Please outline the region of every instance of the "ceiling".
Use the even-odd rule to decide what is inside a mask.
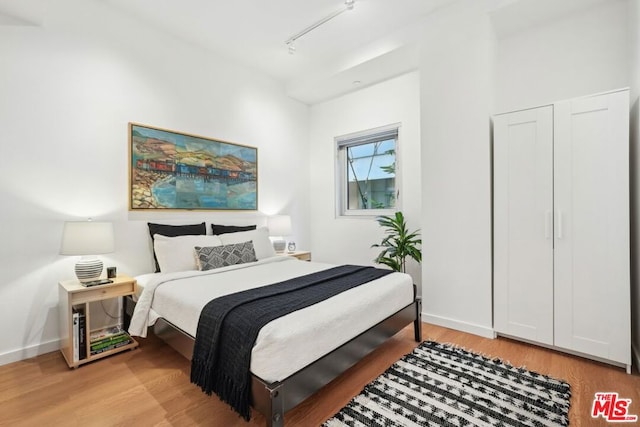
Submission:
[[[140,0],[95,0],[178,38],[266,73],[283,84],[288,95],[305,103],[312,104],[364,87],[417,68],[419,59],[419,36],[426,15],[458,0],[355,0],[354,9],[343,13],[300,38],[296,43],[296,54],[289,54],[285,41],[299,32],[344,7],[344,0]],[[606,0],[493,0],[492,22],[498,38],[505,37],[525,27],[533,26]],[[0,0],[0,25],[39,25],[38,19],[23,20],[23,16],[42,16],[49,0]]]
[[[98,0],[189,42],[226,56],[268,74],[284,84],[288,95],[305,103],[312,104],[364,87],[417,68],[419,60],[419,36],[425,17],[436,10],[458,0],[356,0],[353,10],[345,12],[306,34],[296,41],[296,54],[289,54],[285,41],[309,26],[345,7],[344,0],[239,0],[230,1],[208,0]],[[494,6],[491,16],[497,37],[505,37],[520,30],[548,22],[608,0],[490,0],[485,4]]]
[[[334,80],[346,70],[365,64],[373,59],[393,52],[397,56],[407,56],[407,52],[394,52],[406,45],[408,39],[407,32],[431,12],[453,0],[356,0],[353,10],[345,12],[303,36],[296,43],[296,54],[289,54],[285,41],[302,30],[344,7],[344,0],[238,0],[230,1],[208,0],[99,0],[179,38],[234,59],[239,62],[262,71],[285,84],[289,95],[309,104],[332,95],[324,92],[337,84]],[[362,70],[359,77],[348,78],[345,84],[351,87],[356,79],[367,85],[378,79]]]
[[[300,38],[296,45],[296,55],[289,54],[284,42],[291,36],[319,20],[344,7],[344,0],[242,0],[226,1],[204,0],[100,0],[155,25],[183,39],[228,56],[263,71],[279,80],[288,81],[352,51],[419,21],[421,17],[450,0],[356,0],[354,9],[346,12],[319,27]]]

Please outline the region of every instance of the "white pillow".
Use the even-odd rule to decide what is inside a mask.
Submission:
[[[256,258],[259,260],[270,257],[276,256],[276,254],[272,244],[269,238],[268,228],[264,227],[260,227],[255,230],[223,234],[218,236],[225,245],[252,241],[254,247]]]
[[[197,263],[194,251],[195,246],[219,246],[224,245],[218,236],[204,235],[189,235],[170,237],[154,234],[154,249],[161,273],[166,273],[193,270],[198,270]]]

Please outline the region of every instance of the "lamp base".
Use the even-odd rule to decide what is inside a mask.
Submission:
[[[277,253],[281,253],[285,251],[286,243],[286,241],[284,240],[275,240],[272,242],[274,248]]]
[[[82,258],[76,263],[75,268],[75,272],[77,277],[80,282],[85,282],[98,279],[101,275],[103,268],[103,263],[100,259],[94,258]]]

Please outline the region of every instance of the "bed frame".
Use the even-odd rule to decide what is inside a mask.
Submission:
[[[265,416],[267,427],[284,427],[284,413],[293,408],[341,374],[388,339],[411,323],[414,323],[414,338],[416,342],[422,342],[421,299],[417,294],[417,289],[414,284],[414,301],[394,314],[282,381],[269,383],[252,374],[251,396],[253,407]],[[161,317],[154,326],[154,333],[186,358],[191,361],[195,339],[191,336]],[[135,304],[129,297],[123,307],[124,321],[127,327]]]

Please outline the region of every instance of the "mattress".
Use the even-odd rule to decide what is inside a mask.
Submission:
[[[281,381],[413,302],[413,286],[410,276],[400,273],[392,273],[381,278],[349,290],[310,307],[294,312],[268,323],[260,332],[252,351],[251,372],[267,382]],[[195,336],[200,313],[207,302],[222,295],[262,286],[330,268],[335,265],[313,262],[308,262],[286,257],[266,258],[256,263],[227,267],[221,271],[197,272],[145,275],[138,278],[141,291],[139,299],[149,300],[143,294],[153,292],[152,300],[143,326],[152,325],[160,316],[190,335]],[[142,335],[143,329],[136,330],[135,326],[129,331],[136,335]],[[138,319],[135,323],[140,327]]]

